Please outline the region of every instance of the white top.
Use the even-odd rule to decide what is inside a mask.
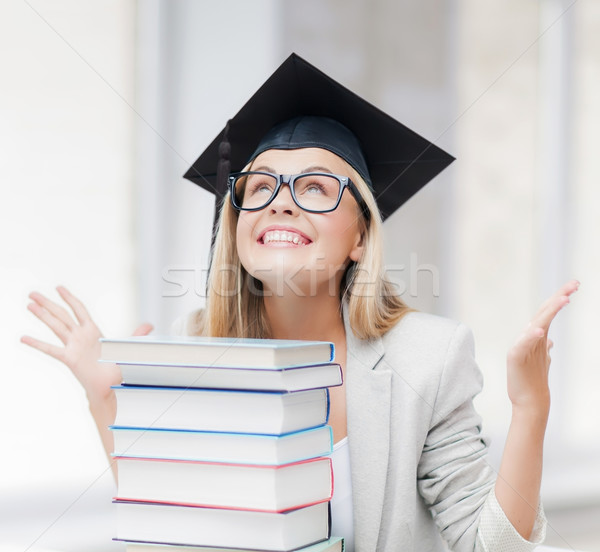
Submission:
[[[334,475],[334,492],[330,503],[331,509],[331,536],[337,536],[344,537],[345,541],[345,552],[354,552],[354,531],[353,518],[352,489],[348,438],[346,437],[333,445],[333,451],[330,456],[332,463]]]

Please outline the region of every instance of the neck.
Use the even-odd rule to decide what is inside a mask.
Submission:
[[[338,342],[345,339],[345,333],[340,302],[338,296],[320,295],[310,297],[304,296],[290,295],[288,296],[268,296],[264,298],[266,312],[273,338],[280,339],[301,339]]]

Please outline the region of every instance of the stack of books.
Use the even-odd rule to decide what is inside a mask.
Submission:
[[[187,337],[161,338],[148,336],[125,339],[101,339],[101,360],[119,364],[123,383],[115,388],[118,412],[113,427],[115,459],[118,467],[117,516],[117,539],[127,543],[127,552],[199,552],[237,550],[336,552],[343,550],[343,539],[330,537],[329,502],[333,493],[333,476],[331,462],[332,432],[327,423],[329,411],[328,387],[342,385],[341,367],[333,361],[333,344],[320,342]]]

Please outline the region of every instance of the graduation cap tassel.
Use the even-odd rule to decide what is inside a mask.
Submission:
[[[224,197],[227,192],[228,183],[227,182],[230,171],[230,161],[231,147],[228,136],[229,131],[230,121],[228,121],[223,132],[223,136],[218,149],[218,158],[216,184],[216,193],[212,240],[214,242],[219,214]]]
[[[217,170],[215,207],[211,238],[211,253],[209,263],[209,274],[212,267],[212,261],[217,230],[217,226],[220,212],[228,186],[227,180],[230,172],[230,161],[231,147],[228,135],[229,131],[230,121],[228,121],[223,132],[223,136],[218,149],[218,159]],[[206,292],[208,297],[208,279]]]
[[[223,198],[227,191],[227,181],[230,171],[230,163],[231,147],[228,135],[229,133],[230,121],[228,121],[223,132],[223,136],[219,146],[218,153],[219,157],[217,169],[217,180],[216,184],[217,188],[217,198]]]

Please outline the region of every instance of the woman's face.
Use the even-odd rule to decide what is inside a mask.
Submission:
[[[282,185],[278,194],[268,206],[260,211],[240,211],[237,227],[237,247],[240,260],[245,269],[275,295],[294,293],[301,295],[316,295],[326,292],[337,296],[343,271],[350,261],[357,261],[363,253],[359,209],[353,196],[346,189],[336,210],[325,213],[313,213],[302,210],[293,199],[288,185]],[[252,164],[251,170],[283,174],[298,174],[306,172],[327,172],[348,177],[347,165],[342,159],[329,151],[317,148],[307,148],[294,150],[269,150],[259,155]]]

